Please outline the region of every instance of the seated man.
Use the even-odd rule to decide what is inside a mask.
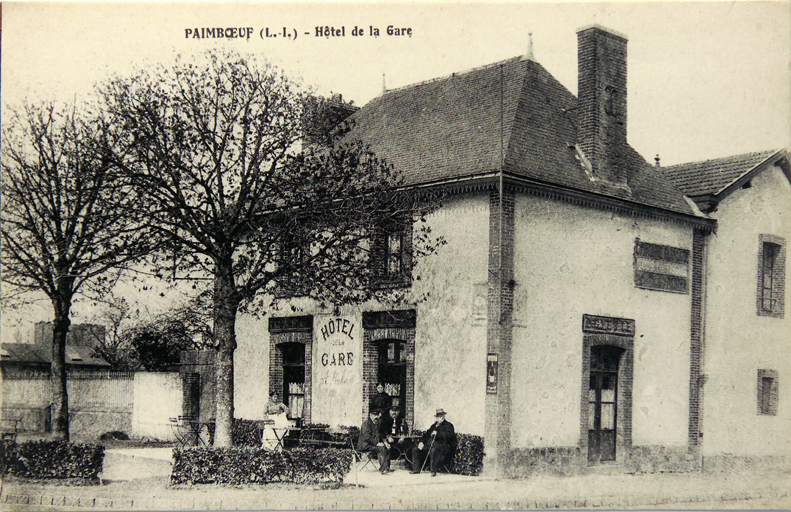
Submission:
[[[387,415],[381,418],[380,423],[380,435],[390,450],[391,459],[397,458],[403,448],[403,437],[409,433],[404,418],[399,416],[399,408],[393,405],[389,410]]]
[[[362,453],[367,452],[375,453],[379,462],[379,471],[383,474],[387,474],[391,471],[390,466],[390,458],[389,449],[381,439],[379,432],[378,423],[381,413],[377,410],[372,410],[369,414],[369,418],[364,421],[360,430],[360,434],[357,445],[357,450]]]
[[[455,451],[456,445],[456,438],[453,425],[445,419],[446,412],[441,408],[436,410],[436,420],[429,429],[421,438],[417,445],[413,449],[412,453],[413,469],[412,473],[420,473],[425,464],[426,458],[429,458],[432,476],[436,476],[437,469],[447,462],[449,462]]]

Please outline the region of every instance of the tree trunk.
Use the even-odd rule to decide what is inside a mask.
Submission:
[[[221,447],[233,446],[232,434],[234,415],[234,368],[233,357],[236,346],[235,331],[235,320],[239,302],[230,262],[226,265],[217,264],[215,268],[214,311],[214,327],[215,345],[218,349],[215,366],[216,423],[214,441],[214,446]]]
[[[70,440],[69,425],[69,413],[67,387],[67,376],[65,356],[66,337],[70,326],[69,312],[71,300],[63,297],[52,301],[54,311],[51,370],[52,406],[51,410],[53,429],[53,438],[66,441]]]

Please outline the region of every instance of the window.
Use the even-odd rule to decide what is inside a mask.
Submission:
[[[277,258],[278,266],[285,272],[278,278],[279,286],[279,295],[286,296],[298,295],[304,291],[302,287],[302,281],[300,276],[303,272],[303,267],[308,260],[309,252],[304,242],[295,236],[287,237],[282,243]]]
[[[394,233],[388,233],[386,254],[387,260],[387,273],[388,277],[398,277],[402,275],[404,270],[404,256],[403,232],[396,232]]]
[[[785,267],[785,242],[782,238],[771,235],[759,235],[759,253],[757,297],[757,312],[759,316],[767,316],[779,318],[784,318],[784,289]]]
[[[374,239],[374,253],[372,257],[372,262],[379,285],[384,287],[393,286],[408,286],[411,281],[411,240],[412,232],[410,223],[400,223],[392,227],[380,229]]]
[[[777,255],[779,254],[779,246],[772,243],[763,243],[762,286],[762,309],[765,311],[775,311],[777,300],[774,296],[773,292],[774,288],[773,284],[776,264]]]
[[[648,243],[636,239],[634,253],[634,281],[637,288],[678,293],[688,293],[688,279],[690,250]]]
[[[278,346],[282,352],[283,368],[283,397],[284,403],[289,407],[289,416],[292,418],[301,418],[303,415],[305,396],[305,345],[298,343],[284,343]]]
[[[757,415],[777,416],[778,398],[778,372],[775,370],[759,369],[757,379]]]

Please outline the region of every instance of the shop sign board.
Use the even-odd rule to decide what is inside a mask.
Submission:
[[[360,318],[356,316],[330,315],[318,315],[314,317],[313,348],[312,419],[313,423],[324,423],[335,426],[340,425],[350,426],[359,424],[362,407],[362,377],[363,361],[362,346],[363,332]]]
[[[597,316],[593,315],[583,314],[583,321],[582,330],[586,333],[592,333],[611,334],[629,336],[635,336],[635,320],[631,319]]]

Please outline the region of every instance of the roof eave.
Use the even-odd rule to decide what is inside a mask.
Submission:
[[[504,186],[538,195],[576,204],[586,205],[608,210],[646,217],[663,219],[690,225],[708,232],[716,231],[716,220],[707,217],[681,213],[622,199],[537,181],[522,177],[508,174],[505,178]],[[497,189],[499,172],[492,172],[462,179],[444,180],[414,186],[414,188],[435,188],[451,194],[465,193],[478,190],[488,190]]]
[[[615,197],[602,195],[582,190],[559,186],[518,177],[509,176],[509,184],[512,183],[528,192],[569,202],[627,214],[645,217],[663,219],[687,224],[706,231],[715,232],[717,224],[716,220],[703,216],[697,216],[693,214],[686,214]]]
[[[791,181],[791,165],[789,165],[790,158],[787,150],[783,149],[777,151],[756,165],[751,169],[737,178],[732,182],[714,195],[715,201],[719,203],[735,191],[739,189],[766,169],[773,165],[780,167],[783,171],[789,181]]]

